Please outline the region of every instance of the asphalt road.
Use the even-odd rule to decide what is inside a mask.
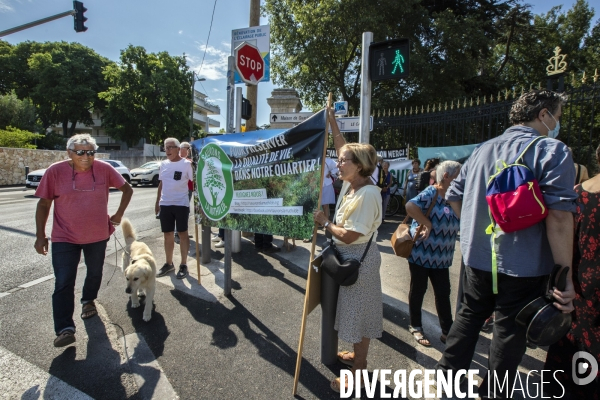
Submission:
[[[297,241],[294,251],[267,255],[255,251],[250,240],[242,239],[242,252],[233,255],[232,296],[223,296],[223,251],[212,247],[212,262],[197,269],[194,257],[189,259],[190,277],[181,281],[171,276],[159,278],[152,321],[141,321],[142,308],[132,309],[124,288],[124,279],[115,256],[115,241],[109,240],[103,281],[97,302],[101,317],[82,321],[76,306],[77,343],[61,350],[52,347],[51,295],[54,281],[49,257],[36,254],[34,249],[36,200],[33,190],[0,188],[0,228],[5,234],[0,246],[0,398],[163,399],[290,398],[295,366],[310,245]],[[398,222],[398,217],[382,226],[377,243],[382,254],[381,272],[384,304],[384,336],[373,341],[369,351],[369,368],[412,369],[433,368],[443,351],[432,291],[428,290],[423,307],[423,322],[433,346],[429,348],[419,346],[408,332],[408,299],[409,278],[407,261],[393,255],[388,239]],[[329,389],[329,382],[345,366],[341,364],[323,365],[320,356],[320,310],[318,306],[308,319],[297,398],[340,398]],[[162,235],[153,212],[156,188],[138,186],[125,215],[133,221],[139,236],[154,251],[159,267],[164,261]],[[522,362],[521,372],[542,368],[545,352],[538,349],[528,351]],[[490,335],[482,333],[472,366],[484,372]],[[451,274],[453,308],[459,279],[460,254],[457,250]],[[109,212],[118,208],[121,192],[113,189],[110,194]],[[76,292],[80,291],[86,273],[81,263]],[[283,238],[276,238],[275,243],[281,246]],[[340,343],[340,349],[349,348],[348,344]],[[195,242],[190,248],[193,257]],[[377,383],[377,393],[383,387]],[[391,394],[393,384],[386,390]]]

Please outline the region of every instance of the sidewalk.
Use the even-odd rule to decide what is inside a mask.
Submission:
[[[97,301],[101,318],[82,321],[79,317],[80,306],[76,306],[77,343],[65,348],[54,348],[50,298],[54,283],[53,278],[11,294],[0,301],[0,315],[12,315],[2,320],[0,340],[0,375],[18,397],[40,398],[52,393],[66,394],[67,387],[74,398],[117,399],[226,399],[239,398],[260,399],[291,398],[303,305],[310,245],[297,239],[295,250],[268,255],[257,252],[250,240],[242,238],[242,251],[232,256],[232,295],[223,297],[223,252],[212,250],[212,263],[200,267],[202,285],[198,285],[196,258],[188,258],[190,274],[186,279],[176,280],[174,272],[158,280],[154,311],[150,322],[142,321],[143,307],[132,309],[120,266],[120,250],[115,262],[115,241],[111,238],[105,262],[104,278]],[[368,359],[371,373],[374,369],[407,370],[432,368],[440,357],[443,346],[438,339],[440,333],[435,315],[425,310],[424,325],[432,343],[430,348],[420,347],[409,333],[405,289],[408,284],[408,264],[392,254],[387,239],[397,224],[383,224],[378,242],[383,259],[381,271],[384,303],[384,332],[382,337],[371,342]],[[342,364],[323,365],[320,360],[320,334],[321,312],[319,306],[308,316],[297,399],[336,399],[340,396],[329,388],[329,382],[347,367]],[[163,239],[158,227],[139,233],[139,238],[151,247],[159,266],[164,263]],[[482,333],[474,360],[474,366],[484,373],[490,336]],[[540,369],[545,352],[529,350],[523,361],[523,370]],[[36,376],[11,367],[27,363],[36,367]],[[79,298],[85,272],[82,268],[78,274],[76,299]],[[374,398],[380,398],[381,383],[377,383]],[[351,345],[340,341],[339,349],[351,349]],[[176,245],[174,262],[179,265],[179,251]],[[395,384],[386,386],[386,392],[391,395]],[[274,242],[281,247],[282,239],[276,237]],[[192,240],[191,253],[195,253],[195,244]],[[23,311],[12,314],[20,306]]]

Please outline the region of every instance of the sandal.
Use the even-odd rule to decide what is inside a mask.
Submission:
[[[97,310],[93,301],[83,305],[82,308],[81,318],[85,320],[93,317],[97,315],[98,314]]]
[[[73,343],[76,341],[74,333],[72,330],[64,330],[55,338],[54,343],[54,347],[63,347]]]
[[[330,384],[330,388],[337,393],[340,393],[341,389],[341,382],[340,377],[336,377]],[[361,374],[360,380],[360,384],[361,388],[363,385],[363,381],[362,376]],[[352,369],[352,373],[354,376],[354,369]],[[345,384],[346,388],[348,388],[347,384]]]
[[[349,366],[353,366],[354,364],[354,352],[346,351],[340,351],[342,352],[338,352],[337,357],[340,362],[344,364]]]
[[[413,336],[417,342],[421,345],[425,347],[429,347],[432,345],[429,341],[425,336],[421,328],[417,328],[409,327],[409,331]]]

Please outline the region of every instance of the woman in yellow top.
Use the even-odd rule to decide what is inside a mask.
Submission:
[[[344,181],[334,214],[335,224],[328,220],[322,211],[314,211],[314,221],[324,226],[330,233],[343,260],[350,258],[360,260],[371,236],[374,236],[366,256],[360,268],[357,282],[350,286],[340,286],[337,305],[335,327],[340,339],[354,344],[354,352],[344,351],[337,354],[341,362],[353,366],[352,371],[366,369],[368,348],[371,339],[381,337],[383,329],[383,315],[381,281],[380,274],[381,257],[376,242],[376,234],[382,218],[382,200],[379,188],[373,184],[370,177],[376,167],[377,157],[375,149],[370,144],[351,143],[347,145],[338,129],[332,110],[329,115],[335,145],[338,156],[339,179]],[[342,385],[347,386],[347,382],[341,382],[339,377],[330,383],[333,390],[339,392]]]

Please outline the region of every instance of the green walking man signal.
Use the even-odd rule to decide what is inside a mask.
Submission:
[[[371,81],[391,80],[392,79],[396,80],[408,77],[409,73],[410,45],[409,39],[394,39],[382,42],[372,43],[369,47],[369,57],[370,77]]]

